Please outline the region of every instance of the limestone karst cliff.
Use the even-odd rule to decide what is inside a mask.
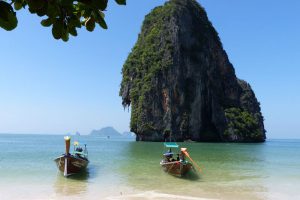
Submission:
[[[170,0],[163,5],[154,9],[145,18],[141,32],[136,43],[124,64],[122,72],[123,77],[120,92],[123,102],[123,106],[131,106],[131,131],[137,134],[137,140],[144,141],[162,141],[170,136],[177,141],[189,140],[203,141],[254,142],[262,142],[266,139],[263,119],[259,104],[249,84],[242,80],[238,79],[219,38],[218,34],[210,22],[204,9],[194,0]]]

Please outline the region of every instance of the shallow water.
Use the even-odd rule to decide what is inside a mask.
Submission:
[[[87,172],[70,178],[64,178],[57,169],[53,159],[64,152],[64,142],[62,136],[37,135],[0,135],[0,146],[2,150],[0,154],[0,199],[115,199],[198,199],[202,198],[219,199],[243,199],[247,200],[272,199],[300,199],[300,140],[271,140],[261,144],[186,143],[180,145],[188,148],[190,155],[202,167],[202,173],[195,174],[191,173],[185,178],[177,178],[164,173],[159,164],[164,149],[162,143],[152,143],[136,142],[126,139],[110,139],[85,136],[80,136],[79,141],[88,145],[90,162]]]

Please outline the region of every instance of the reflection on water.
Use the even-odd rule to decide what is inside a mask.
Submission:
[[[86,192],[87,191],[87,187],[88,181],[87,182],[88,176],[88,172],[84,173],[83,173],[68,177],[69,178],[64,177],[61,173],[58,173],[56,180],[54,184],[54,190],[56,193],[57,194],[63,196],[69,196],[82,194]]]
[[[82,181],[80,182],[77,181],[77,182],[69,180],[65,180],[61,177],[59,177],[55,183],[54,187],[55,191],[56,194],[62,196],[70,196],[82,194],[87,191],[87,183]]]
[[[141,143],[131,142],[128,148],[128,158],[122,163],[122,167],[119,168],[120,172],[124,177],[124,182],[126,182],[134,188],[143,191],[147,191],[151,190],[164,193],[181,195],[184,194],[189,194],[193,196],[204,196],[210,198],[233,199],[251,199],[256,200],[263,199],[262,194],[267,192],[267,188],[261,180],[266,176],[265,161],[265,153],[261,144],[257,144],[250,147],[249,144],[211,144],[203,143],[197,144],[191,143],[179,144],[187,147],[191,156],[203,169],[203,173],[195,172],[191,172],[182,178],[175,177],[164,172],[161,168],[159,163],[164,149],[162,143],[151,143],[143,142]]]
[[[88,185],[89,181],[97,177],[97,166],[93,165],[89,165],[86,169],[80,173],[71,175],[71,176],[66,177],[65,178],[61,172],[58,173],[54,185],[54,191],[58,194],[62,196],[70,196],[84,194],[87,192]]]

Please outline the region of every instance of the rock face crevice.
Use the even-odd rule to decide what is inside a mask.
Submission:
[[[172,138],[177,141],[190,140],[198,141],[259,142],[265,141],[265,131],[260,106],[249,84],[242,80],[238,79],[219,38],[218,34],[210,22],[204,9],[194,0],[171,0],[163,6],[155,8],[145,18],[141,32],[136,43],[124,64],[122,72],[123,77],[120,92],[124,107],[131,106],[131,131],[137,134],[137,140],[144,141],[162,141],[166,139],[166,133],[170,133]]]

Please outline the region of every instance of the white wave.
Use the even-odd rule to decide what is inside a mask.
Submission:
[[[173,195],[172,194],[160,193],[153,191],[149,191],[141,193],[138,194],[124,195],[108,197],[105,199],[110,200],[136,200],[140,199],[151,200],[153,199],[158,200],[216,200],[214,199],[202,198],[189,196]]]

